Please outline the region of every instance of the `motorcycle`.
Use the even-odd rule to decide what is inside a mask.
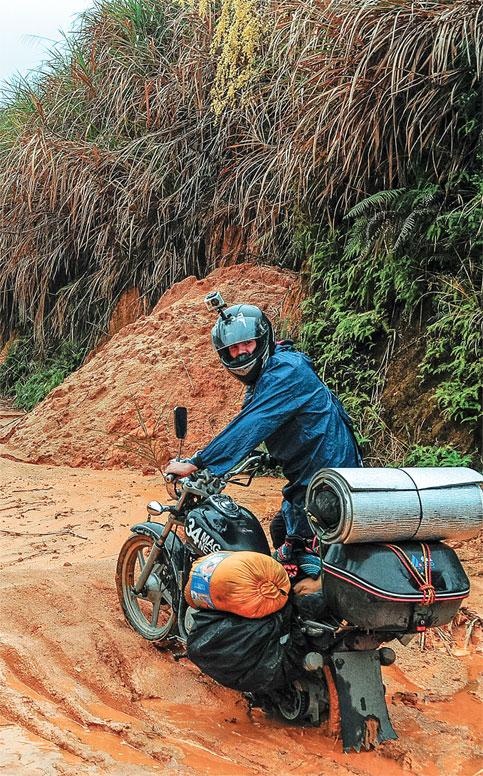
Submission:
[[[298,627],[305,637],[308,649],[301,658],[299,678],[268,693],[258,693],[256,688],[245,695],[249,703],[288,722],[317,726],[327,720],[329,733],[341,736],[344,750],[370,748],[385,740],[397,738],[388,714],[381,668],[394,662],[396,654],[387,644],[395,639],[406,645],[418,632],[450,621],[469,589],[467,579],[453,551],[445,545],[427,547],[432,553],[427,570],[436,563],[444,564],[447,591],[439,601],[425,585],[422,595],[396,593],[381,595],[381,568],[387,566],[389,577],[398,576],[390,564],[402,560],[386,545],[334,544],[322,559],[324,584],[320,592],[306,596],[293,596],[293,611]],[[193,562],[201,556],[214,552],[247,550],[270,555],[268,542],[257,517],[222,492],[229,483],[247,487],[256,475],[267,471],[271,464],[269,454],[256,450],[239,465],[222,477],[214,476],[208,470],[196,471],[193,475],[172,481],[177,502],[167,506],[153,500],[147,505],[148,518],[131,528],[131,535],[122,546],[117,563],[116,582],[120,603],[127,622],[144,638],[158,644],[187,643],[195,612],[186,602],[183,593]],[[361,549],[365,565],[375,564],[376,583],[364,581],[357,570]],[[176,437],[182,441],[186,435],[186,409],[175,408]],[[407,542],[400,551],[414,563],[415,546]]]
[[[190,477],[176,479],[169,475],[164,478],[170,484],[177,499],[176,505],[162,505],[154,500],[147,505],[148,519],[131,527],[132,534],[122,546],[117,560],[116,583],[120,603],[128,623],[147,640],[159,643],[175,640],[186,643],[193,612],[184,599],[183,592],[194,560],[204,555],[222,550],[236,551],[249,550],[269,555],[270,551],[267,539],[257,518],[248,510],[240,506],[229,496],[221,495],[228,483],[248,487],[256,474],[261,474],[270,467],[270,455],[257,451],[223,477],[214,477],[208,470],[198,471]],[[175,411],[175,427],[177,439],[183,440],[186,434],[186,409],[178,407]],[[165,524],[153,519],[164,514],[168,515]]]

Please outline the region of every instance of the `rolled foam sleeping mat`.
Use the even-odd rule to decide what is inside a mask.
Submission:
[[[313,476],[307,488],[306,507],[310,524],[320,540],[324,544],[404,541],[415,540],[433,541],[445,539],[466,539],[477,535],[483,524],[483,510],[482,475],[468,467],[422,467],[418,468],[346,468],[322,469]],[[316,513],[317,496],[328,491],[335,495],[338,503],[338,516],[335,521],[324,522],[324,516]]]

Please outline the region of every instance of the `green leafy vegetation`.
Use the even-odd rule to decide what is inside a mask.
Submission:
[[[481,389],[483,385],[483,364],[481,356],[483,321],[483,311],[481,305],[481,296],[469,277],[462,279],[453,276],[440,278],[436,301],[436,309],[431,322],[427,328],[427,345],[424,359],[421,364],[421,374],[423,379],[434,378],[438,380],[435,395],[445,417],[458,422],[476,424],[481,412]]]
[[[406,454],[400,465],[410,467],[464,467],[471,466],[473,457],[469,454],[465,455],[449,445],[439,446],[430,446],[414,445]]]
[[[62,383],[67,376],[80,366],[86,354],[85,348],[75,343],[65,341],[55,348],[51,348],[48,353],[38,353],[32,340],[28,338],[20,338],[11,347],[5,360],[0,366],[0,394],[13,397],[15,406],[28,411],[38,404],[49,392]]]
[[[314,240],[307,268],[309,295],[304,307],[304,323],[301,333],[301,343],[312,355],[319,370],[329,384],[340,394],[359,427],[360,439],[366,445],[369,456],[377,456],[376,448],[386,431],[380,399],[395,346],[410,326],[417,326],[424,341],[424,354],[417,368],[421,392],[432,386],[434,397],[446,419],[458,423],[466,423],[476,431],[481,405],[483,369],[480,357],[483,316],[481,305],[481,270],[483,209],[481,195],[482,176],[463,174],[446,186],[424,183],[415,188],[381,191],[361,201],[350,211],[338,229]],[[345,232],[344,221],[353,222]]]

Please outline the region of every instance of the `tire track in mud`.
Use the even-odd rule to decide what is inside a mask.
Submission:
[[[419,763],[431,747],[431,740],[436,734],[449,750],[471,762],[475,762],[474,737],[464,740],[467,731],[453,727],[451,734],[446,723],[425,718],[420,709],[400,706],[390,710],[403,738],[373,754],[342,755],[339,744],[324,736],[324,730],[291,728],[273,721],[258,712],[250,719],[241,696],[222,688],[185,661],[176,664],[169,652],[160,652],[141,640],[121,622],[114,595],[104,580],[93,577],[99,566],[91,563],[50,573],[48,585],[36,568],[22,584],[3,578],[1,588],[3,622],[9,622],[9,630],[0,632],[0,671],[4,684],[0,694],[0,714],[11,724],[49,743],[53,749],[79,759],[72,772],[82,773],[78,766],[102,769],[103,773],[120,774],[128,763],[141,774],[163,773],[172,767],[178,772],[227,776],[231,774],[288,773],[287,761],[293,763],[301,776],[324,772],[329,765],[332,774],[379,774],[382,768],[387,776],[396,776],[406,768],[417,774],[423,771]],[[423,770],[428,775],[449,772],[427,762]],[[407,746],[406,736],[411,737],[413,748]],[[16,604],[28,600],[28,608]],[[109,564],[104,563],[106,575],[110,572]],[[69,593],[77,586],[77,596]]]
[[[0,713],[9,724],[42,739],[59,752],[75,756],[83,766],[100,768],[103,773],[119,773],[118,767],[129,762],[142,773],[166,772],[166,768],[175,768],[176,772],[229,775],[283,772],[284,746],[289,746],[290,756],[299,748],[304,731],[292,730],[281,747],[279,741],[284,729],[263,719],[250,720],[243,700],[237,694],[220,687],[190,664],[176,663],[169,653],[162,653],[140,639],[122,623],[113,592],[100,593],[106,582],[93,578],[94,564],[83,564],[78,568],[51,571],[48,584],[42,571],[34,569],[23,583],[9,579],[11,572],[3,576],[0,590],[2,621],[10,625],[0,633],[0,673],[4,683],[0,695]],[[329,757],[335,768],[337,758]]]
[[[29,601],[29,610],[3,604],[2,609],[11,625],[9,632],[0,632],[0,664],[4,686],[0,696],[0,712],[6,720],[79,758],[85,764],[95,763],[106,772],[116,772],[121,746],[129,747],[128,761],[146,768],[146,773],[163,772],[167,764],[174,763],[186,773],[193,772],[188,764],[180,766],[184,760],[195,762],[203,773],[254,773],[250,760],[241,753],[236,764],[218,749],[216,742],[191,732],[181,736],[176,724],[167,720],[164,708],[163,692],[156,689],[157,682],[163,685],[170,702],[180,693],[180,675],[185,687],[180,699],[188,709],[192,700],[198,708],[226,693],[208,679],[198,676],[198,671],[175,664],[169,653],[162,654],[142,641],[124,625],[117,614],[114,594],[99,599],[111,615],[100,618],[88,609],[88,600],[92,595],[85,585],[79,586],[77,599],[66,592],[75,586],[77,570],[69,569],[68,574],[59,570],[52,574],[48,584],[39,580],[41,573],[33,571],[28,583],[10,585],[3,580],[3,601]],[[83,639],[74,622],[83,612],[89,621],[82,625]],[[104,583],[92,579],[93,589],[104,587]],[[142,700],[150,700],[156,706],[144,708]],[[60,600],[63,606],[61,613],[55,606]],[[264,770],[262,763],[257,762],[257,771]]]
[[[103,702],[102,695],[109,704],[104,706],[115,717],[117,709],[122,716],[121,707],[130,704],[130,698],[113,698],[110,693],[97,692],[100,680],[92,682],[88,679],[95,666],[102,658],[95,648],[96,633],[89,640],[89,659],[81,663],[69,654],[77,641],[81,650],[87,645],[76,635],[72,638],[66,638],[72,616],[67,621],[49,624],[43,616],[40,622],[27,622],[27,613],[9,611],[9,622],[14,628],[0,634],[0,670],[4,683],[0,691],[0,713],[5,719],[52,744],[60,750],[76,756],[84,763],[97,765],[108,773],[123,761],[150,767],[165,764],[173,758],[173,751],[158,743],[145,741],[139,749],[140,741],[128,716],[124,722],[95,715],[88,706]],[[66,601],[65,584],[58,584],[52,579],[50,593],[43,599],[47,619],[55,620],[56,609],[52,605],[53,599]],[[9,591],[15,600],[25,600],[21,586],[16,585]],[[38,597],[29,595],[30,604],[39,612]],[[49,633],[49,629],[58,627],[63,638],[59,639]],[[74,612],[74,598],[68,599],[70,612]],[[120,750],[121,745],[133,751],[123,755]],[[80,620],[82,615],[77,604],[77,615]],[[38,591],[41,597],[43,592],[40,585]],[[147,724],[147,733],[152,732]],[[123,679],[118,675],[118,683]]]

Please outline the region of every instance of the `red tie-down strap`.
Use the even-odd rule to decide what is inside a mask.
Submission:
[[[421,605],[428,606],[434,603],[436,598],[436,592],[432,581],[431,558],[431,552],[429,546],[424,543],[420,544],[422,552],[424,569],[423,575],[412,563],[408,556],[401,547],[391,544],[385,544],[388,548],[394,552],[416,582],[422,594]]]

